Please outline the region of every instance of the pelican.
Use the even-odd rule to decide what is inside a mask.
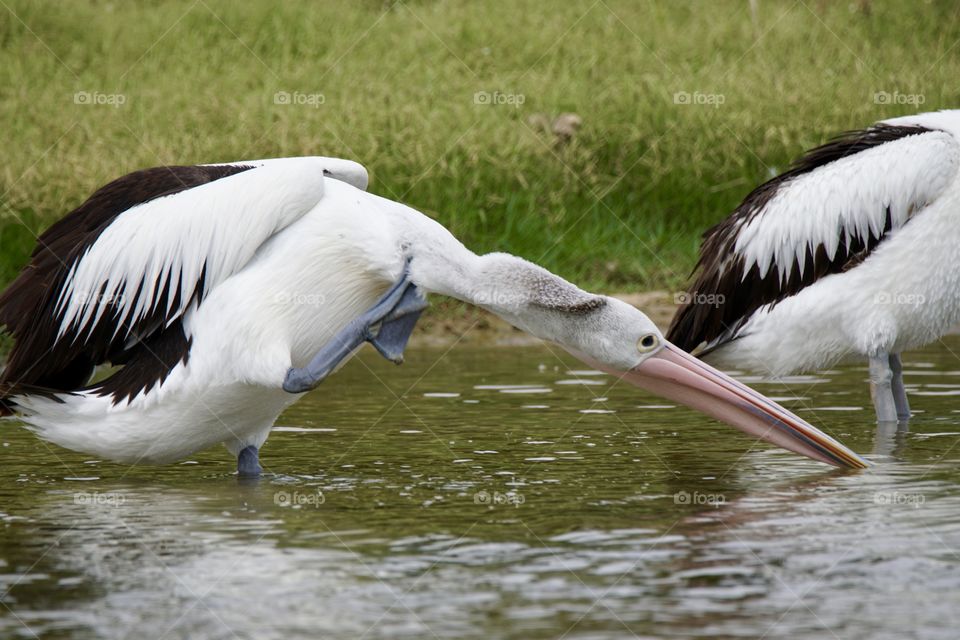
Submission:
[[[889,119],[842,135],[808,152],[788,170],[752,190],[729,217],[705,232],[693,281],[666,335],[675,345],[720,366],[758,371],[775,377],[820,368],[851,359],[868,362],[871,393],[878,422],[908,421],[910,409],[902,377],[901,352],[935,341],[960,320],[960,173],[960,110],[950,110]]]
[[[543,339],[557,343],[587,363],[666,397],[676,399],[771,443],[835,466],[860,468],[867,464],[846,447],[768,399],[673,347],[643,313],[614,298],[590,294],[524,259],[500,253],[477,256],[435,221],[411,208],[366,192],[367,171],[356,162],[322,157],[296,157],[140,170],[107,184],[40,236],[29,263],[0,296],[0,320],[15,341],[0,382],[0,402],[40,437],[67,448],[126,463],[167,463],[222,442],[236,458],[238,475],[260,475],[259,452],[280,412],[344,364],[367,341],[385,357],[399,363],[428,293],[444,294],[480,306]],[[92,378],[96,366],[119,366],[103,379]]]

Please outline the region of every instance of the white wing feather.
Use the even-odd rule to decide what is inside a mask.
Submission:
[[[367,170],[359,163],[344,159],[320,157],[276,158],[241,161],[226,163],[219,163],[205,166],[234,166],[238,165],[260,167],[272,166],[298,160],[309,160],[313,159],[322,161],[323,172],[326,176],[349,184],[362,190],[366,190],[369,180]]]
[[[817,247],[823,246],[831,260],[837,253],[842,230],[846,231],[848,244],[852,237],[867,238],[871,232],[877,237],[884,227],[889,208],[893,228],[900,227],[915,213],[938,197],[955,178],[960,164],[960,147],[951,133],[933,131],[898,139],[835,161],[787,181],[760,211],[745,223],[737,235],[734,251],[744,258],[744,275],[757,263],[762,276],[775,264],[782,282],[789,278],[796,262],[802,274],[806,266],[807,251],[816,256]]]
[[[73,327],[79,336],[85,326],[91,330],[106,312],[116,314],[115,335],[163,305],[169,322],[184,313],[203,273],[202,295],[242,268],[266,240],[310,211],[323,198],[325,177],[337,178],[360,187],[366,187],[366,170],[351,161],[314,157],[261,160],[231,164],[250,164],[255,168],[132,207],[118,216],[73,266],[57,304],[61,318],[58,339]],[[168,280],[167,298],[159,299]]]

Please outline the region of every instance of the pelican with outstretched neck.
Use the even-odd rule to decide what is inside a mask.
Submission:
[[[960,109],[890,119],[843,135],[811,151],[787,171],[752,190],[731,216],[705,233],[694,281],[668,332],[668,338],[682,348],[719,365],[776,376],[817,369],[852,359],[867,360],[876,418],[881,422],[907,421],[911,413],[902,374],[901,352],[936,341],[960,320]]]
[[[867,464],[846,447],[763,396],[673,347],[643,313],[621,301],[584,291],[528,261],[502,253],[475,255],[433,220],[411,208],[366,192],[367,171],[355,162],[321,157],[300,157],[193,166],[169,166],[137,171],[108,184],[41,235],[28,265],[0,296],[0,319],[15,341],[0,382],[0,401],[39,436],[67,448],[126,463],[166,463],[222,442],[237,458],[240,475],[260,474],[258,454],[279,414],[304,393],[316,387],[368,341],[385,357],[398,362],[429,293],[447,295],[482,307],[542,339],[555,342],[584,361],[660,395],[687,404],[768,442],[832,465],[859,468]],[[92,381],[94,368],[105,363],[121,367],[103,380]]]

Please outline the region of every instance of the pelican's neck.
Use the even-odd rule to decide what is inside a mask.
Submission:
[[[399,237],[401,251],[411,258],[410,271],[412,281],[425,291],[450,296],[488,310],[515,326],[543,339],[567,345],[576,344],[584,329],[578,321],[606,304],[606,298],[588,293],[546,270],[521,258],[503,253],[478,255],[468,249],[439,224],[420,213],[404,207],[407,213],[401,216],[402,222]]]
[[[544,338],[557,339],[561,337],[551,330],[548,335],[542,335],[546,326],[561,321],[563,316],[588,312],[603,305],[605,299],[583,291],[574,285],[544,269],[519,257],[502,253],[477,255],[460,246],[461,250],[448,254],[433,250],[426,254],[414,253],[411,268],[413,281],[428,291],[450,296],[491,311],[516,326]]]

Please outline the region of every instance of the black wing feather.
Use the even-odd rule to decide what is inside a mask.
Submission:
[[[214,165],[210,166],[167,166],[141,170],[122,177],[100,188],[82,204],[46,230],[39,238],[30,260],[17,277],[0,295],[0,323],[15,341],[0,379],[0,408],[10,409],[7,397],[18,394],[78,390],[88,383],[95,366],[107,362],[124,365],[131,370],[125,375],[117,374],[96,388],[104,395],[113,394],[116,401],[129,398],[163,380],[175,364],[188,359],[189,343],[179,320],[168,325],[165,305],[160,305],[151,313],[134,323],[126,322],[126,331],[115,332],[117,305],[112,305],[114,314],[106,313],[94,327],[73,328],[58,339],[60,324],[57,304],[71,268],[97,240],[102,232],[126,210],[157,198],[178,193],[253,168],[248,165]],[[177,277],[177,298],[172,308],[202,291],[202,285],[189,292],[180,291]],[[126,334],[139,335],[140,341],[133,345],[127,344]],[[161,293],[165,296],[174,279],[169,277]]]

